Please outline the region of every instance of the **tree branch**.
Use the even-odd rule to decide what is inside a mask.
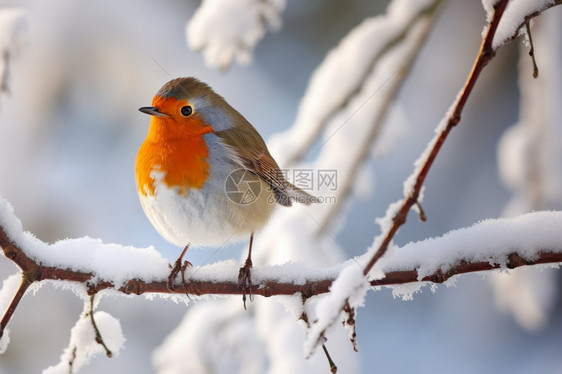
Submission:
[[[8,323],[25,291],[31,283],[47,280],[58,280],[75,282],[85,285],[90,296],[104,289],[114,289],[125,294],[133,294],[156,293],[167,294],[171,293],[182,294],[186,292],[193,295],[213,294],[218,295],[239,295],[244,292],[239,288],[235,273],[230,281],[216,282],[191,279],[183,287],[179,287],[174,291],[170,291],[167,287],[167,277],[157,281],[148,281],[141,279],[130,279],[117,288],[113,282],[101,279],[94,273],[43,265],[26,254],[24,249],[15,244],[8,236],[4,228],[0,226],[0,244],[6,257],[15,263],[23,271],[23,281],[15,296],[13,301],[0,322],[0,335]],[[439,270],[420,279],[417,268],[404,271],[388,271],[384,278],[372,281],[371,286],[389,286],[422,281],[436,283],[442,283],[455,275],[502,268],[514,268],[526,265],[532,265],[562,262],[562,253],[557,249],[544,248],[533,261],[527,260],[515,251],[508,256],[507,261],[500,263],[495,263],[488,261],[482,261],[472,262],[468,259],[459,259],[455,265],[449,266],[447,270]],[[330,287],[337,276],[336,272],[332,272],[332,276],[318,277],[312,277],[304,282],[294,283],[279,280],[273,276],[267,278],[263,277],[252,286],[252,294],[267,297],[279,295],[293,295],[300,292],[305,298],[329,292]],[[201,278],[204,279],[204,273],[200,272]]]
[[[386,252],[392,240],[399,229],[406,221],[407,214],[414,205],[418,203],[418,199],[427,174],[452,128],[456,126],[460,121],[462,112],[465,104],[482,70],[494,56],[495,52],[492,48],[492,41],[507,4],[509,0],[502,0],[495,5],[495,11],[484,38],[470,74],[448,117],[446,124],[441,130],[438,136],[433,143],[432,147],[423,161],[423,166],[419,169],[415,178],[415,183],[411,191],[404,199],[398,212],[393,218],[392,223],[384,235],[384,238],[375,253],[364,268],[364,274],[367,275],[376,263]]]
[[[0,226],[0,245],[5,256],[16,264],[22,270],[22,282],[0,322],[0,337],[29,286],[34,283],[46,280],[60,280],[84,284],[91,296],[104,289],[113,289],[125,294],[170,293],[201,295],[209,294],[224,295],[240,295],[249,290],[241,290],[234,273],[231,280],[219,282],[189,279],[187,283],[171,292],[167,286],[167,279],[149,281],[137,278],[117,285],[110,280],[104,280],[94,273],[53,266],[46,266],[30,256],[10,239],[4,228]],[[409,210],[416,205],[426,176],[451,129],[459,123],[464,106],[483,68],[494,57],[495,51],[492,47],[492,40],[508,0],[501,0],[498,4],[470,74],[445,123],[415,177],[415,182],[410,192],[404,199],[399,210],[388,229],[380,246],[365,268],[363,273],[367,275],[374,265],[385,253],[396,232],[405,222]],[[448,264],[446,270],[440,268],[433,273],[420,278],[417,268],[399,271],[387,271],[385,277],[370,282],[370,286],[386,286],[417,282],[443,283],[455,275],[501,268],[514,268],[522,266],[562,262],[562,253],[556,248],[544,248],[533,260],[529,260],[515,250],[501,263],[486,261],[472,261],[468,259],[458,259],[455,264]],[[297,283],[282,281],[274,276],[262,278],[252,286],[250,294],[268,297],[278,295],[293,295],[300,292],[305,298],[329,292],[336,275],[334,271],[323,278],[314,277]],[[525,18],[525,22],[541,13],[537,12]],[[549,6],[559,5],[562,1],[556,1]],[[502,45],[513,39],[507,39]]]

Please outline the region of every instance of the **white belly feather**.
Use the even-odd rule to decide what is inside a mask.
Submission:
[[[164,175],[162,171],[155,170],[150,174],[154,179],[154,195],[144,195],[139,193],[140,201],[145,213],[158,232],[168,241],[180,247],[184,247],[188,244],[199,245],[221,245],[237,239],[248,238],[250,233],[260,229],[267,221],[273,210],[275,203],[272,192],[267,184],[261,180],[261,186],[260,193],[252,203],[246,204],[239,204],[228,197],[225,188],[225,181],[229,174],[238,167],[231,158],[226,156],[224,147],[214,136],[207,140],[209,150],[210,176],[201,189],[189,189],[186,195],[181,194],[178,187],[168,187],[162,180]],[[215,152],[218,147],[222,148],[220,152]]]

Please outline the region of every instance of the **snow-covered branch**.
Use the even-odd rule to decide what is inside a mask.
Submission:
[[[537,238],[530,243],[517,244],[518,239],[506,235],[502,240],[490,241],[483,235],[481,243],[474,244],[477,231],[494,222],[498,225],[487,232],[509,227],[515,220],[490,220],[470,228],[453,231],[442,237],[409,244],[401,248],[396,248],[395,254],[384,264],[385,274],[383,278],[370,281],[370,286],[388,286],[416,282],[444,283],[454,275],[496,269],[510,269],[526,265],[533,265],[562,262],[562,237],[553,236],[556,230],[555,225],[562,221],[562,213],[543,212],[528,215],[535,217],[528,225],[519,226],[515,229],[521,236],[535,235],[541,225],[547,226],[542,231],[548,239]],[[54,266],[45,266],[26,255],[25,251],[17,246],[5,235],[5,231],[0,226],[0,244],[6,257],[19,266],[28,281],[61,280],[85,284],[89,293],[96,293],[102,290],[112,288],[125,294],[170,293],[197,295],[240,295],[244,292],[239,288],[235,275],[240,265],[231,261],[200,267],[190,268],[187,283],[173,290],[167,289],[167,276],[157,280],[138,278],[126,280],[121,284],[111,280],[100,279],[95,273]],[[351,260],[332,268],[317,270],[296,263],[274,266],[266,266],[254,269],[256,279],[260,282],[252,286],[252,294],[266,297],[302,293],[306,298],[328,292],[331,284],[341,268],[355,260]],[[463,235],[470,244],[454,244],[459,235]],[[74,243],[78,248],[68,247],[80,252],[81,239],[77,239]],[[230,270],[227,275],[219,279],[216,275],[223,270]],[[104,246],[116,246],[111,244],[104,244],[99,242],[100,249]],[[551,218],[544,219],[547,214],[552,214]],[[547,244],[540,244],[542,240],[548,240]],[[423,257],[431,255],[431,261]],[[292,272],[295,276],[285,276]],[[142,249],[138,249],[141,256]]]
[[[337,203],[279,210],[257,240],[251,294],[257,297],[247,313],[238,297],[198,302],[154,357],[155,364],[164,371],[175,365],[185,372],[185,361],[209,363],[222,355],[222,363],[231,363],[224,352],[235,349],[245,372],[294,372],[303,365],[302,344],[297,343],[308,335],[308,355],[328,337],[331,343],[347,339],[333,339],[331,326],[344,320],[354,340],[357,307],[362,305],[364,294],[388,286],[396,296],[408,299],[424,285],[446,282],[460,274],[483,271],[489,274],[512,273],[509,269],[530,265],[548,264],[553,268],[562,262],[562,212],[539,212],[510,219],[489,220],[448,234],[399,247],[393,243],[396,232],[403,225],[410,209],[421,209],[424,180],[450,130],[459,123],[462,111],[480,72],[501,46],[516,38],[530,19],[562,1],[489,1],[489,25],[475,65],[465,85],[436,130],[437,134],[416,164],[415,171],[404,185],[404,197],[389,208],[386,217],[379,221],[383,230],[365,255],[344,261],[344,247],[338,242],[332,221],[345,219],[340,205],[355,191],[368,189],[371,184],[359,168],[371,154],[379,155],[391,149],[404,131],[402,122],[385,120],[397,108],[393,103],[407,71],[428,34],[441,0],[393,0],[384,16],[370,17],[351,31],[327,57],[312,78],[293,129],[275,138],[270,148],[285,167],[292,161],[314,170],[338,169]],[[55,283],[71,289],[86,303],[58,365],[51,367],[48,372],[74,371],[92,356],[110,350],[116,354],[124,342],[119,320],[95,308],[103,295],[161,295],[186,302],[200,300],[206,295],[241,295],[237,280],[240,264],[233,260],[188,268],[183,283],[178,280],[174,291],[167,289],[168,261],[152,247],[142,248],[107,243],[87,237],[47,244],[24,231],[11,206],[0,198],[0,244],[4,255],[22,271],[5,279],[0,294],[0,311],[5,311],[0,323],[0,353],[8,345],[7,326],[21,299],[45,283]],[[214,64],[226,67],[234,60],[247,61],[268,27],[278,27],[285,0],[205,1],[188,27],[188,40]],[[517,145],[531,145],[534,159],[521,152],[532,172],[526,184],[536,183],[535,174],[541,173],[540,188],[530,190],[533,201],[558,196],[557,181],[557,153],[538,140],[555,136],[536,129],[559,95],[543,98],[529,86],[522,86],[522,96],[532,95],[532,129],[520,125]],[[550,79],[552,87],[556,87],[555,60],[549,64],[538,58],[542,79]],[[7,74],[0,64],[0,82],[4,86]],[[540,204],[536,210],[558,208]],[[537,168],[542,157],[550,162]],[[361,220],[363,232],[372,232]],[[185,346],[195,341],[199,347]],[[537,51],[546,49],[538,42]],[[6,56],[13,57],[11,46]],[[336,348],[337,354],[349,351]],[[241,14],[233,18],[231,10]]]
[[[6,311],[0,325],[2,333],[29,285],[47,280],[66,281],[80,293],[93,295],[102,290],[112,289],[125,294],[169,293],[188,294],[194,297],[206,294],[225,295],[237,295],[242,293],[237,283],[238,264],[233,260],[201,267],[189,268],[187,283],[173,291],[167,290],[167,264],[150,248],[146,249],[107,244],[87,238],[69,239],[49,245],[38,240],[21,228],[21,223],[13,214],[10,205],[3,201],[0,216],[0,245],[6,258],[10,259],[21,269],[23,280],[11,303],[7,304]],[[487,220],[471,227],[450,232],[442,237],[409,244],[403,247],[394,249],[380,264],[384,277],[369,281],[369,286],[391,286],[397,295],[408,298],[428,282],[441,283],[458,274],[495,269],[509,269],[521,266],[562,262],[562,212],[537,212],[514,219]],[[296,263],[256,268],[253,273],[254,279],[252,294],[266,296],[302,294],[307,299],[333,290],[333,282],[341,271],[354,266],[361,270],[355,258],[331,268],[319,269]],[[97,258],[104,258],[103,262],[91,261]],[[400,288],[407,283],[414,284],[405,288]]]

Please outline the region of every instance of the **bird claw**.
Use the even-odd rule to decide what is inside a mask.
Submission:
[[[248,293],[250,301],[253,301],[253,296],[251,292],[252,285],[251,276],[252,261],[248,258],[245,262],[244,266],[240,268],[239,272],[238,281],[238,287],[243,291],[242,298],[245,311],[246,309],[246,296]]]
[[[174,284],[175,279],[179,273],[181,273],[182,285],[186,286],[185,274],[187,267],[194,266],[190,262],[186,260],[182,263],[183,253],[175,262],[173,266],[171,266],[171,271],[167,283],[167,288],[170,292],[174,292],[176,288]]]
[[[176,288],[174,284],[175,279],[179,273],[181,273],[182,285],[186,286],[185,272],[187,268],[193,266],[189,261],[185,260],[182,264],[179,258],[174,264],[174,265],[168,278],[167,284],[167,288],[170,292],[174,292]]]

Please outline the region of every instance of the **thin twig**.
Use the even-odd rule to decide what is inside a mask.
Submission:
[[[329,365],[331,374],[332,373],[337,373],[337,367],[330,354],[325,344],[323,342],[322,347],[322,348]],[[310,322],[308,316],[308,315],[305,310],[305,305],[308,298],[301,294],[301,296],[303,307],[303,311],[299,319],[303,321],[306,325],[309,330],[310,328]]]
[[[533,78],[537,78],[539,73],[538,67],[536,61],[534,52],[534,48],[531,31],[530,22],[531,21],[527,20],[525,22],[526,31],[529,41],[529,51],[528,53],[531,58],[533,66],[533,70],[532,74]]]
[[[90,295],[90,308],[88,313],[90,317],[92,325],[94,329],[95,333],[95,341],[103,347],[106,353],[107,357],[111,358],[112,357],[112,353],[107,346],[104,341],[99,330],[95,321],[94,314],[94,300],[95,294]]]
[[[19,266],[22,272],[22,280],[19,287],[11,301],[0,322],[0,338],[1,338],[6,327],[16,309],[29,286],[40,278],[40,273],[39,266],[32,260],[17,246],[10,240],[2,227],[0,227],[0,245],[4,253],[5,257],[13,261],[17,265]]]
[[[326,356],[329,363],[330,368],[330,372],[335,374],[336,372],[337,374],[337,367],[331,357],[325,345],[326,344],[322,344],[322,348]]]
[[[12,299],[0,322],[0,338],[2,338],[4,332],[7,325],[20,302],[29,286],[32,284],[28,281],[24,275],[19,287]]]

